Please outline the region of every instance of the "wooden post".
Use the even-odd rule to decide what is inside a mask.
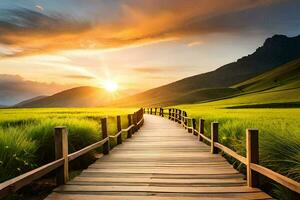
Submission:
[[[181,121],[182,118],[181,115],[182,112],[179,108],[178,113],[178,120],[179,118],[178,122],[179,124],[183,123]]]
[[[192,133],[192,128],[191,128],[189,123],[190,119],[189,118],[187,122],[188,126],[188,133]],[[191,124],[192,126],[192,121]]]
[[[155,108],[155,115],[157,115],[157,108]]]
[[[101,122],[102,134],[102,138],[104,139],[108,137],[108,131],[107,122],[107,118],[101,118]],[[104,155],[109,154],[110,144],[109,145],[109,140],[107,141],[103,144],[103,153]]]
[[[199,133],[203,134],[204,136],[204,124],[205,120],[203,119],[199,119]],[[203,141],[203,137],[199,134],[198,139],[200,140],[198,141]]]
[[[176,119],[178,118],[177,113],[177,109],[175,109],[174,113],[175,111],[174,117],[175,115],[175,122],[179,121]]]
[[[127,118],[128,116],[128,127],[132,125],[132,115],[130,114],[128,114]],[[127,138],[131,138],[132,136],[132,129],[131,129],[129,130],[128,130],[127,134]],[[151,113],[152,108],[150,111]]]
[[[121,118],[118,114],[117,119],[117,132],[119,133],[120,132],[122,128],[121,127]],[[117,137],[117,144],[121,144],[122,142],[122,133],[118,136]]]
[[[212,122],[211,125],[211,153],[213,154],[217,154],[218,152],[218,150],[214,145],[215,142],[218,142],[218,124],[219,126],[218,122]]]
[[[256,129],[247,129],[246,132],[246,141],[247,161],[247,185],[250,187],[258,187],[259,185],[259,174],[250,168],[250,163],[259,164],[259,151],[258,134],[258,130]]]
[[[54,137],[55,141],[55,157],[56,161],[58,159],[64,158],[64,162],[63,166],[59,167],[57,170],[56,177],[56,181],[57,185],[61,185],[67,183],[68,179],[69,181],[68,164],[68,133],[67,128],[63,126],[58,126],[60,127],[55,127],[54,131],[55,135]]]
[[[135,111],[133,115],[133,119],[134,129],[133,127],[134,132],[136,132],[138,128],[137,127],[137,114]]]
[[[185,129],[187,129],[187,120],[188,119],[184,118]],[[184,116],[187,117],[187,114],[185,110],[184,112]]]
[[[139,111],[137,111],[136,116],[136,125],[138,123],[141,118],[141,115],[144,114]],[[139,130],[140,129],[140,125],[137,125],[136,128],[136,130]]]
[[[165,109],[161,108],[161,116],[164,117],[164,110]]]
[[[169,113],[169,119],[171,119],[171,109],[168,109]]]
[[[193,131],[192,129],[193,135],[197,135],[196,131],[195,133],[196,127],[196,119],[194,118],[192,119],[192,123]]]

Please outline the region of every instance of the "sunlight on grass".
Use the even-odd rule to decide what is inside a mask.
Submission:
[[[96,142],[102,139],[100,120],[103,117],[108,117],[108,131],[111,136],[117,133],[116,119],[116,115],[121,115],[122,128],[128,127],[127,114],[132,113],[138,109],[132,108],[78,108],[38,108],[34,109],[0,109],[0,182],[21,174],[29,170],[50,162],[54,160],[54,136],[53,131],[55,126],[66,126],[68,130],[69,150],[70,153],[78,150],[88,145]],[[79,167],[91,161],[93,152],[72,163],[72,166]]]
[[[196,104],[177,106],[179,108],[186,111],[192,117],[197,119],[201,118],[205,119],[205,135],[210,136],[210,123],[214,121],[219,122],[219,141],[226,146],[246,157],[246,152],[245,147],[246,143],[245,138],[247,128],[255,128],[259,129],[259,142],[260,164],[291,178],[299,182],[300,178],[300,125],[300,109],[225,109],[217,103],[210,103],[208,104]],[[279,196],[283,194],[281,190],[285,190],[281,187],[277,186],[274,188],[279,188],[276,195]]]

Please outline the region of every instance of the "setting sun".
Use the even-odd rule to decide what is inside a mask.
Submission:
[[[115,82],[111,80],[106,80],[106,82],[105,80],[103,84],[104,86],[104,87],[107,91],[112,92],[116,91],[118,88],[118,84]]]

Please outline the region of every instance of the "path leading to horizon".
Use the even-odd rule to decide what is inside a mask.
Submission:
[[[168,200],[225,199],[272,199],[267,194],[256,188],[249,188],[246,184],[244,176],[237,171],[220,155],[210,153],[210,147],[198,141],[195,136],[188,132],[178,124],[162,117],[150,115],[144,115],[145,122],[142,128],[130,139],[114,148],[109,154],[99,159],[85,170],[78,176],[64,185],[59,187],[45,199],[50,200],[143,200]]]

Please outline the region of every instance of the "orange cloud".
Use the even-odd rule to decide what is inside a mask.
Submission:
[[[202,0],[191,0],[187,1],[177,0],[167,0],[163,1],[155,0],[124,0],[117,11],[111,11],[120,13],[120,17],[110,21],[104,21],[96,18],[89,20],[86,19],[82,20],[58,14],[48,14],[26,9],[6,10],[6,15],[12,17],[4,20],[0,20],[0,42],[10,48],[17,48],[22,50],[7,54],[6,51],[0,49],[0,56],[12,56],[41,53],[53,51],[76,49],[90,49],[113,48],[136,44],[146,44],[151,42],[165,40],[176,37],[183,37],[187,35],[198,35],[219,32],[233,31],[241,28],[238,26],[222,25],[222,16],[229,13],[233,13],[276,2],[269,0],[247,0],[243,1],[237,0],[220,1]],[[111,18],[108,14],[107,19]]]

